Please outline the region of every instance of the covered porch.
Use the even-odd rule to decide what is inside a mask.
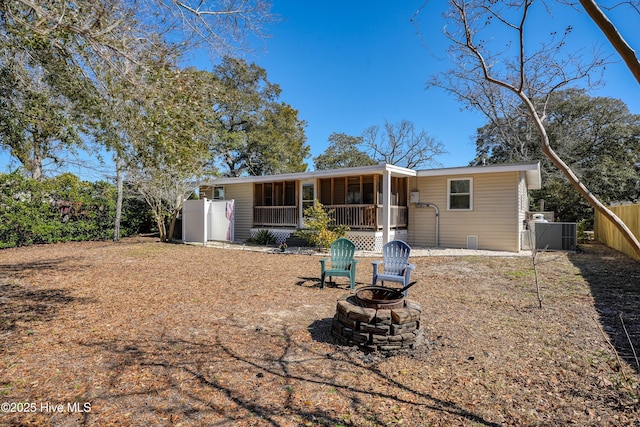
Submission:
[[[305,176],[300,176],[290,180],[285,179],[269,181],[255,182],[253,188],[253,227],[304,227],[304,210],[313,204],[314,200],[318,200],[334,221],[334,224],[347,226],[353,230],[362,230],[379,231],[405,229],[408,224],[408,177],[415,175],[414,171],[389,165],[373,165],[375,166],[344,169],[337,171],[322,171],[310,172]]]
[[[384,243],[391,241],[396,233],[406,231],[408,224],[408,180],[417,173],[412,170],[391,165],[380,164],[369,166],[254,177],[218,178],[205,185],[200,186],[201,197],[220,199],[235,199],[236,237],[241,241],[251,237],[260,229],[269,229],[279,240],[291,234],[297,229],[304,228],[304,211],[317,200],[322,204],[336,225],[348,226],[352,233],[365,233]]]

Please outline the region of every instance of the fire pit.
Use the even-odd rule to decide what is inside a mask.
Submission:
[[[384,351],[415,348],[421,345],[424,340],[421,325],[421,315],[422,309],[419,303],[404,297],[400,290],[376,286],[362,288],[353,295],[346,295],[338,299],[336,311],[332,324],[332,335],[341,345],[354,345],[368,351]]]
[[[373,308],[394,309],[404,307],[404,297],[402,292],[398,290],[379,286],[371,286],[369,287],[362,288],[356,292],[356,300],[358,304],[363,307]]]

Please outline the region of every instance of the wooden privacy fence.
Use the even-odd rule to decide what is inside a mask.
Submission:
[[[626,254],[635,259],[640,260],[640,258],[634,251],[631,246],[609,220],[596,211],[595,213],[594,230],[595,239],[610,247]],[[637,238],[640,238],[640,204],[635,204],[631,205],[622,205],[609,207],[610,210],[624,222]]]

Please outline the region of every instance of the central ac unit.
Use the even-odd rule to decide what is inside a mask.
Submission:
[[[548,223],[538,222],[533,224],[535,239],[535,247],[539,250],[551,250],[574,251],[577,249],[577,223],[568,223],[552,222]]]

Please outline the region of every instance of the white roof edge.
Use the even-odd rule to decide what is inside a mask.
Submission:
[[[318,170],[294,173],[257,176],[229,177],[213,178],[204,180],[200,185],[207,185],[212,184],[219,185],[239,183],[255,183],[273,181],[282,181],[301,180],[334,176],[348,176],[377,173],[381,174],[387,171],[396,176],[416,176],[416,171],[411,169],[403,168],[396,165],[384,164],[327,170]]]
[[[470,166],[446,168],[433,169],[417,171],[417,177],[425,177],[472,174],[494,173],[505,172],[525,172],[527,180],[527,188],[533,190],[541,188],[541,179],[540,162],[520,162],[522,163],[500,164],[480,166]]]

